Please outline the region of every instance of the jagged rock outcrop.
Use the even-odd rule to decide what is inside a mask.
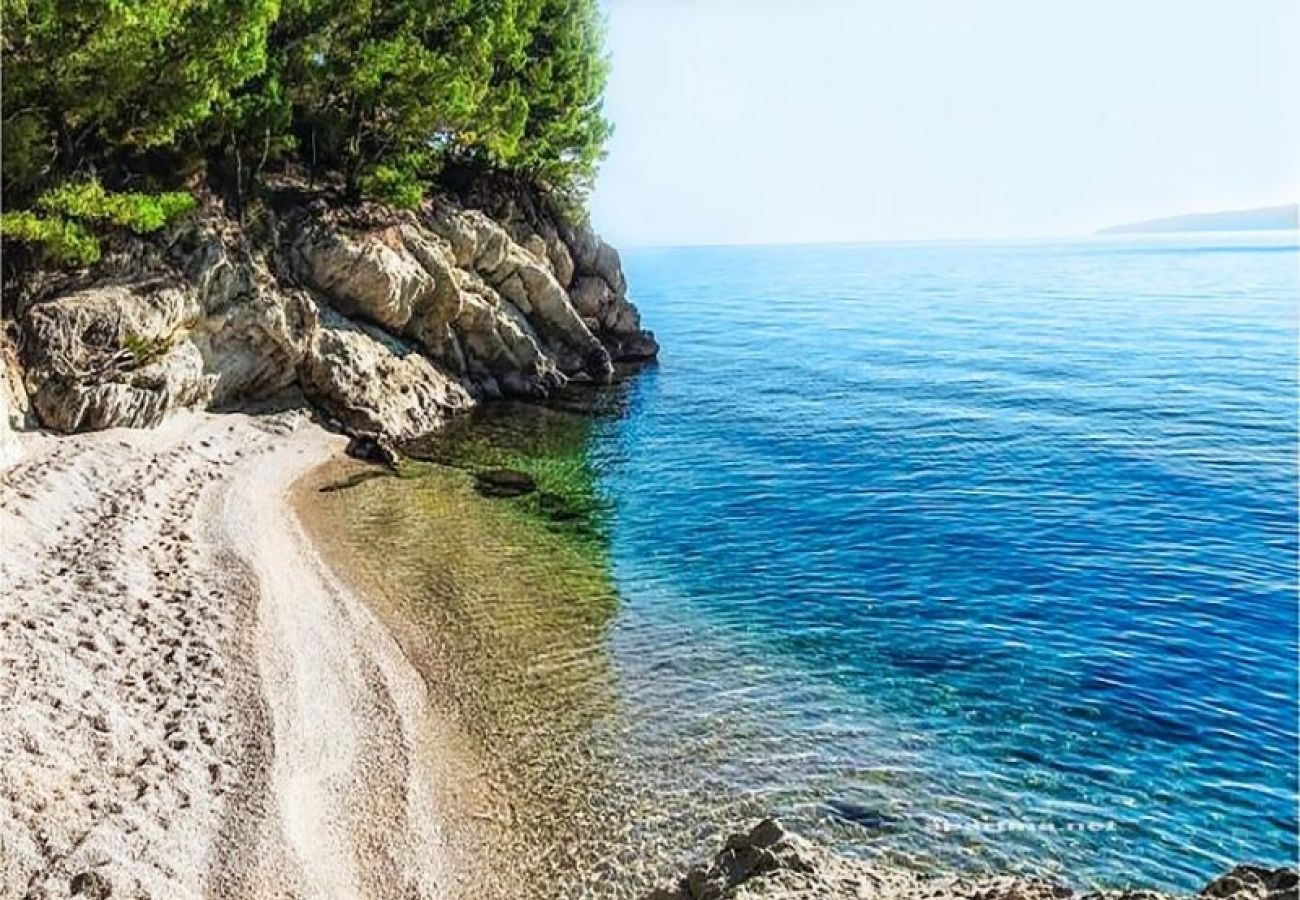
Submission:
[[[29,306],[23,317],[26,378],[33,409],[44,426],[65,432],[99,429],[116,425],[144,427],[156,424],[169,409],[203,403],[207,398],[203,359],[187,335],[202,311],[194,291],[184,284],[159,280],[122,284],[107,284],[58,296]]]
[[[170,256],[182,263],[185,280],[196,289],[202,312],[190,336],[204,360],[210,405],[219,408],[235,406],[246,400],[269,397],[298,384],[301,369],[320,321],[317,302],[301,287],[274,277],[265,254],[255,251],[230,224],[219,219],[184,232],[170,248]]]
[[[469,408],[472,398],[459,381],[440,370],[415,348],[370,326],[358,325],[334,313],[323,313],[320,327],[316,332],[304,371],[305,394],[354,434],[381,435],[397,440],[413,438],[436,429],[444,416]]]
[[[1282,868],[1274,869],[1259,866],[1239,865],[1226,874],[1213,881],[1201,890],[1200,897],[1224,900],[1296,900],[1300,895],[1300,877],[1295,870]]]
[[[482,398],[510,395],[541,399],[571,378],[609,380],[616,361],[652,357],[658,346],[641,327],[614,254],[584,230],[564,232],[549,218],[526,236],[517,220],[508,229],[481,210],[464,208],[448,198],[434,198],[417,211],[401,212],[374,206],[340,209],[318,198],[294,204],[260,225],[256,241],[212,205],[155,240],[129,240],[91,273],[46,278],[23,292],[19,307],[26,389],[40,423],[59,431],[154,425],[172,409],[185,406],[227,407],[294,389],[354,433],[402,440],[425,432]]]
[[[504,229],[515,243],[547,265],[561,287],[567,291],[572,305],[589,329],[617,360],[650,359],[658,353],[658,346],[652,335],[642,330],[638,311],[627,300],[627,284],[617,250],[599,238],[587,222],[566,217],[554,205],[530,190],[518,188],[503,190],[489,184],[469,186],[465,198],[467,203],[481,210]]]
[[[985,877],[923,874],[836,855],[784,830],[776,821],[768,819],[748,832],[733,834],[709,864],[692,868],[675,886],[654,891],[647,900],[897,900],[1173,900],[1172,895],[1143,890],[1111,891],[1077,894],[1067,886],[1038,879],[1010,876]],[[1297,874],[1294,870],[1242,866],[1208,884],[1197,897],[1207,900],[1297,900]]]

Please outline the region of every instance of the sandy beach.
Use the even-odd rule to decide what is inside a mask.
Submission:
[[[0,895],[7,897],[446,897],[468,893],[472,882],[474,771],[452,732],[427,703],[428,687],[381,623],[325,565],[308,542],[288,502],[295,480],[342,450],[344,439],[321,429],[300,412],[266,416],[179,413],[154,430],[115,429],[70,437],[24,434],[21,457],[0,473],[0,849]]]

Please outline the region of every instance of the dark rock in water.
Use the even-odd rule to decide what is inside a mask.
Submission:
[[[571,522],[580,520],[585,517],[584,511],[576,507],[562,496],[548,492],[540,492],[537,498],[538,508],[544,516],[554,522]]]
[[[400,463],[400,456],[391,443],[385,438],[373,435],[358,435],[351,438],[348,443],[345,451],[348,455],[361,460],[380,464],[396,471]]]
[[[873,830],[882,830],[900,824],[900,818],[848,801],[838,800],[833,799],[826,802],[827,807],[833,815],[842,820]]]
[[[92,871],[84,871],[72,877],[69,888],[71,895],[87,897],[91,900],[104,900],[110,896],[112,892],[111,886],[107,879],[100,873]]]
[[[415,438],[401,441],[397,445],[401,455],[416,460],[435,463],[441,465],[452,465],[454,461],[453,454],[448,450],[446,435],[442,432],[436,432]]]
[[[507,469],[491,469],[475,473],[475,487],[482,496],[496,498],[508,498],[521,496],[534,492],[538,486],[532,476],[520,471]]]
[[[342,480],[325,485],[318,489],[320,493],[331,493],[349,489],[376,478],[388,478],[397,477],[392,472],[376,470],[366,470],[352,475]]]
[[[1209,898],[1232,898],[1236,900],[1295,900],[1300,894],[1300,880],[1296,871],[1283,868],[1273,869],[1250,865],[1239,865],[1228,873],[1213,881],[1202,890],[1201,896]]]
[[[649,331],[642,331],[621,338],[613,350],[613,354],[617,360],[625,362],[645,362],[655,359],[659,353],[660,347],[653,333]]]

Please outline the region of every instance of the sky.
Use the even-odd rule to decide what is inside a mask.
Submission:
[[[1084,235],[1106,225],[1167,215],[1280,204],[1300,197],[1300,0],[687,0],[606,0],[607,44],[612,66],[605,107],[616,128],[592,198],[593,223],[616,245],[782,243]]]

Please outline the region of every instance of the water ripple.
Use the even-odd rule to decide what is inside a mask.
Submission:
[[[782,810],[850,851],[872,850],[914,862],[1064,872],[1076,883],[1142,883],[1187,889],[1236,860],[1293,861],[1296,824],[1296,257],[1294,245],[1254,237],[1224,244],[1112,241],[1072,244],[692,249],[628,254],[631,284],[665,348],[662,364],[636,384],[627,417],[602,423],[593,449],[615,512],[612,554],[622,605],[608,638],[620,689],[619,738],[645,774],[644,790],[724,814],[741,802]],[[1012,821],[1042,827],[994,831],[983,826]]]

